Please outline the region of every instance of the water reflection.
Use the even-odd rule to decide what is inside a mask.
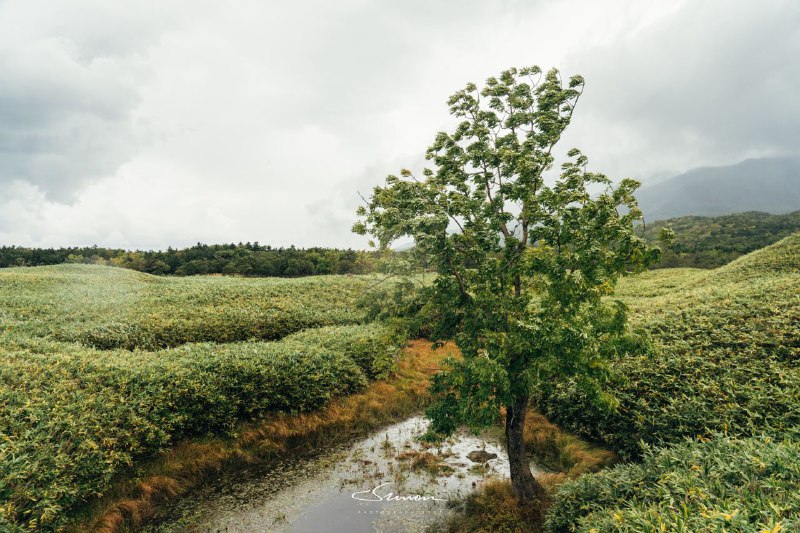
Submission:
[[[349,445],[333,447],[320,452],[294,456],[271,464],[260,470],[222,480],[184,500],[176,507],[170,520],[152,527],[150,531],[237,532],[354,533],[380,531],[423,531],[447,518],[452,511],[447,503],[461,498],[491,477],[508,477],[508,463],[500,443],[492,437],[459,433],[444,442],[432,446],[417,439],[427,430],[428,421],[417,416],[379,431],[367,438]]]

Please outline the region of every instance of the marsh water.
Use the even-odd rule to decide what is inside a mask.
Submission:
[[[428,422],[423,417],[416,416],[376,432],[365,439],[324,449],[309,450],[235,476],[225,477],[195,492],[174,507],[169,518],[151,526],[148,531],[233,532],[355,533],[379,531],[394,532],[435,530],[453,511],[452,504],[473,491],[488,479],[508,476],[508,462],[497,436],[459,433],[443,442],[429,445],[418,438],[426,432]]]

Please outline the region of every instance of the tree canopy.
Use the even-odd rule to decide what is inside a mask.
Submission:
[[[585,84],[582,77],[574,76],[564,81],[556,69],[544,73],[536,66],[503,71],[499,77],[490,77],[480,89],[472,82],[449,98],[450,113],[460,120],[452,132],[438,132],[425,157],[433,164],[418,176],[407,169],[386,178],[385,185],[376,187],[366,206],[361,207],[354,232],[372,235],[383,249],[402,236],[413,237],[418,253],[425,255],[438,274],[432,284],[423,290],[423,297],[433,313],[433,337],[437,340],[455,339],[464,358],[450,361],[446,370],[435,377],[433,387],[439,401],[428,411],[435,429],[447,433],[463,423],[477,428],[495,422],[501,409],[506,410],[506,433],[514,491],[524,500],[541,496],[541,489],[532,477],[523,451],[522,432],[530,391],[542,382],[577,375],[587,392],[604,401],[600,386],[608,359],[627,349],[625,306],[603,297],[612,294],[617,277],[640,271],[658,259],[659,252],[634,233],[634,222],[641,217],[634,195],[638,182],[626,178],[615,185],[605,175],[587,170],[588,160],[578,149],[571,149],[558,177],[547,177],[554,164],[553,150],[570,121]]]

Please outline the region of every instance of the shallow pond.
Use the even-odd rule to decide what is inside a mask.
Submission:
[[[152,526],[148,531],[338,533],[424,531],[446,519],[452,511],[448,504],[468,494],[487,479],[508,476],[508,462],[500,442],[492,436],[459,433],[444,442],[432,445],[417,439],[427,430],[428,421],[418,415],[374,433],[368,438],[352,443],[294,455],[252,471],[224,478],[195,492],[175,506],[169,519]]]

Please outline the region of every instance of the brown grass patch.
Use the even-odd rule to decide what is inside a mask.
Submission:
[[[600,446],[582,440],[576,436],[566,432],[550,422],[542,415],[535,411],[529,410],[526,417],[526,424],[524,437],[527,453],[545,466],[564,474],[564,477],[574,477],[587,472],[595,472],[618,461],[618,456],[612,451]]]
[[[519,504],[512,492],[510,480],[490,480],[465,499],[462,511],[445,525],[445,529],[451,532],[507,532],[519,533],[538,532],[549,505],[550,497],[561,483],[568,479],[590,472],[595,472],[618,461],[618,456],[613,452],[598,445],[592,444],[562,430],[536,411],[528,410],[524,438],[528,455],[555,472],[537,474],[537,479],[547,491],[548,499],[525,506]]]
[[[539,531],[541,520],[540,510],[544,506],[520,506],[512,491],[510,481],[506,480],[491,479],[485,482],[480,488],[465,499],[463,510],[446,524],[443,529],[451,533],[466,532],[492,533],[496,532],[511,533],[525,533]]]
[[[109,533],[135,529],[154,517],[163,504],[220,473],[267,461],[281,454],[356,437],[419,411],[429,402],[429,376],[437,371],[443,357],[456,354],[458,350],[451,343],[433,351],[430,342],[418,340],[408,343],[394,375],[387,381],[373,383],[365,392],[336,399],[322,410],[293,416],[281,413],[269,415],[259,420],[242,423],[238,429],[236,438],[213,437],[182,442],[158,457],[147,461],[118,480],[105,496],[89,505],[67,530],[77,532],[91,531]]]
[[[453,472],[453,468],[443,461],[444,456],[434,454],[429,451],[408,450],[397,454],[395,458],[402,462],[406,462],[412,470],[423,470],[434,476],[442,474],[447,474]]]

